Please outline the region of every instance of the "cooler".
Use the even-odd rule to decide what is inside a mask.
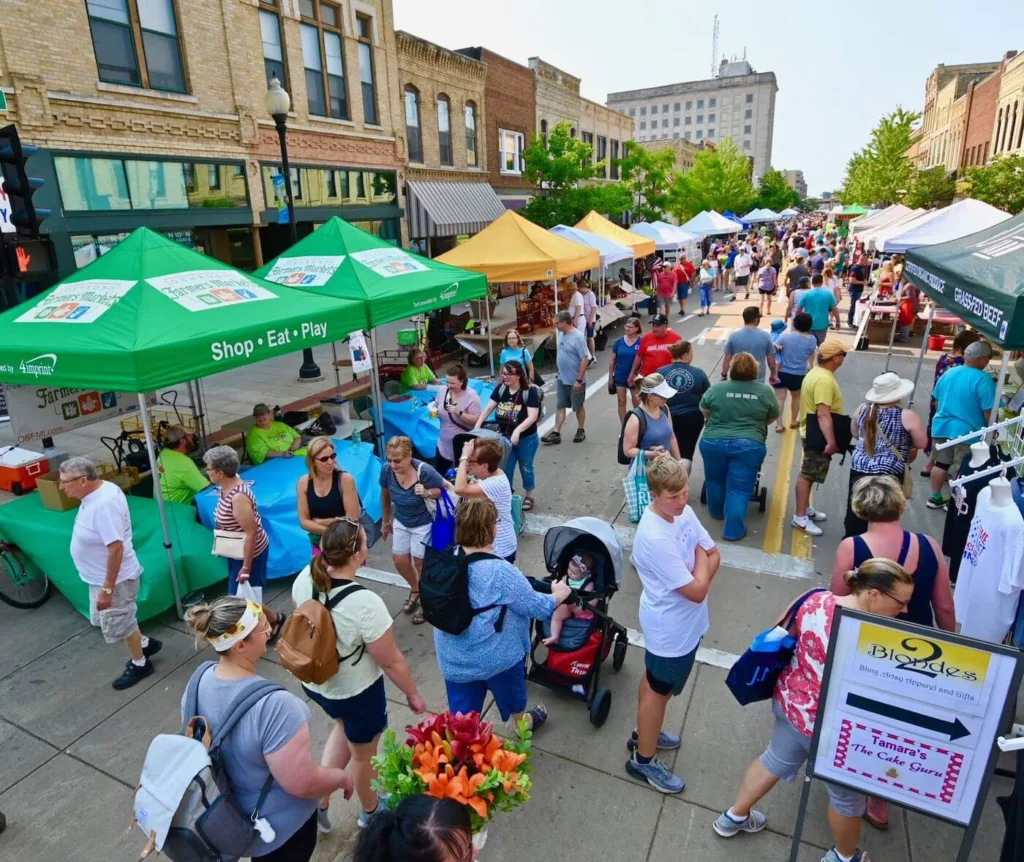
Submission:
[[[48,472],[48,463],[45,457],[37,452],[12,446],[0,448],[0,489],[10,491],[16,495],[20,495],[36,487],[36,478]]]

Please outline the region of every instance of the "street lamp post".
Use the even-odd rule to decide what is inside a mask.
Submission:
[[[270,82],[265,99],[267,111],[274,119],[280,143],[285,193],[285,200],[288,212],[288,218],[290,245],[295,245],[298,241],[297,229],[287,145],[287,134],[286,121],[290,106],[290,96],[275,76]],[[324,379],[320,369],[314,360],[311,347],[303,348],[303,363],[299,371],[299,380],[312,382]]]

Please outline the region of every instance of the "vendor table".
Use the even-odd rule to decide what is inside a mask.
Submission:
[[[46,573],[53,584],[82,616],[89,617],[88,587],[80,578],[70,554],[70,543],[77,510],[57,511],[44,508],[39,493],[32,493],[0,507],[0,537],[17,544],[34,565]],[[175,606],[174,597],[157,505],[153,499],[129,496],[127,501],[131,517],[134,549],[144,570],[137,599],[139,621],[145,621]],[[195,522],[196,511],[192,506],[167,502],[165,504],[177,575],[183,594],[227,580],[226,561],[211,555],[213,536],[209,529]]]
[[[296,484],[299,478],[307,473],[305,458],[273,458],[258,466],[243,469],[239,475],[251,484],[263,525],[268,536],[270,553],[267,575],[270,579],[288,576],[300,571],[311,560],[312,546],[307,532],[298,523]],[[375,521],[381,519],[382,511],[379,479],[382,463],[374,454],[372,445],[333,438],[337,454],[337,463],[340,468],[352,474],[364,508]],[[196,496],[196,506],[203,524],[212,529],[214,522],[214,510],[218,501],[218,490],[213,488]],[[226,578],[226,562],[217,560],[222,567]]]
[[[440,430],[440,420],[429,415],[429,404],[434,402],[441,387],[435,386],[422,390],[410,390],[393,400],[383,402],[382,408],[385,437],[402,436],[409,437],[417,452],[425,459],[433,459],[436,454],[436,448]],[[482,406],[486,404],[496,384],[487,378],[470,378],[468,382],[470,388],[478,394]]]

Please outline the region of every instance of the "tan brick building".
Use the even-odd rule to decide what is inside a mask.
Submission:
[[[624,157],[624,145],[633,138],[633,120],[628,116],[589,99],[580,98],[579,133],[583,141],[594,146],[594,162],[607,162],[603,179],[616,181],[620,178],[619,169],[615,161]]]
[[[677,173],[684,173],[693,167],[696,155],[700,151],[701,147],[691,141],[680,138],[679,139],[653,140],[642,145],[651,151],[670,149],[675,153],[675,168]]]
[[[275,126],[263,105],[269,77],[275,74],[292,96],[288,139],[300,235],[336,213],[396,242],[401,240],[401,191],[397,176],[405,161],[404,137],[394,134],[401,112],[391,0],[151,0],[39,0],[33,3],[5,4],[0,42],[0,83],[11,107],[6,119],[16,124],[23,139],[42,148],[29,166],[48,183],[35,199],[55,212],[43,225],[54,237],[62,276],[106,250],[137,226],[145,225],[237,265],[251,268],[287,246],[287,226],[278,224],[273,175],[280,173],[280,150]]]
[[[958,170],[966,132],[967,106],[967,92],[970,85],[984,80],[999,68],[1000,63],[979,63],[947,66],[940,63],[926,79],[924,108],[920,132],[921,136],[915,162],[919,168],[945,167],[948,172]]]
[[[1015,154],[1024,155],[1024,52],[1007,60],[1002,69],[996,113],[996,123],[993,138],[992,155]]]
[[[1016,52],[1008,52],[1000,64],[999,68],[981,81],[972,82],[968,89],[967,99],[968,103],[966,125],[960,164],[961,168],[983,165],[989,160],[995,128],[1002,70]]]

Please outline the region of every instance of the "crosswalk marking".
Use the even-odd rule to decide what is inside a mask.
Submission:
[[[714,327],[705,327],[697,336],[694,341],[695,344],[700,345],[704,345],[706,340],[707,335],[713,331]]]
[[[720,346],[724,345],[735,330],[722,328],[721,330],[722,334],[716,341],[716,346]]]

